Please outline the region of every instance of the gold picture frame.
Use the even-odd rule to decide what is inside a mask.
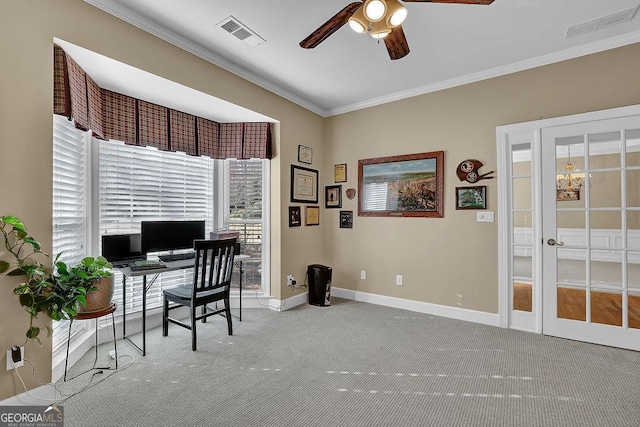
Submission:
[[[319,206],[306,206],[305,209],[305,225],[308,226],[312,226],[319,225],[319,214],[320,210]]]
[[[343,164],[338,164],[334,165],[334,182],[337,183],[346,182],[347,180],[347,164],[345,163]]]

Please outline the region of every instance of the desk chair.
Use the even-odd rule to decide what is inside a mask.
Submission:
[[[168,323],[170,322],[191,330],[192,340],[192,350],[196,351],[196,321],[200,319],[204,323],[209,316],[220,314],[227,318],[228,335],[232,335],[232,322],[229,299],[231,279],[234,261],[234,249],[236,238],[220,240],[194,240],[194,248],[196,253],[193,276],[193,283],[162,291],[164,295],[163,312],[163,336],[168,336]],[[190,306],[190,325],[169,317],[169,311],[182,306]],[[218,309],[217,307],[212,311],[207,311],[207,304],[224,300],[224,308]],[[197,307],[202,307],[200,316],[196,315]],[[176,305],[169,306],[169,301]]]

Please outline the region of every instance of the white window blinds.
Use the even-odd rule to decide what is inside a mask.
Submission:
[[[86,249],[87,241],[87,148],[85,142],[85,133],[75,128],[74,124],[63,117],[53,115],[53,204],[52,208],[53,222],[52,260],[56,254],[61,254],[60,260],[68,264],[76,264],[88,254]],[[54,350],[66,343],[69,321],[54,322],[53,346]],[[81,322],[75,322],[73,334],[81,330]]]
[[[206,235],[212,230],[213,219],[214,161],[206,157],[195,157],[180,153],[159,151],[155,148],[128,146],[121,142],[109,141],[99,141],[99,235],[139,233],[141,220],[206,220]],[[188,270],[162,273],[147,293],[147,307],[152,308],[161,306],[162,290],[180,284],[190,279],[192,272]],[[142,278],[128,278],[127,283],[127,313],[141,310],[142,300]],[[118,304],[119,312],[122,304],[122,276],[116,272],[114,299]]]

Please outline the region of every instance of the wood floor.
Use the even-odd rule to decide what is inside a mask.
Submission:
[[[591,291],[591,321],[595,323],[622,326],[622,296],[616,293]],[[558,318],[586,321],[586,290],[566,288],[558,288]],[[514,283],[514,298],[513,305],[515,310],[532,312],[532,284]],[[628,296],[628,322],[629,328],[640,329],[640,296]]]

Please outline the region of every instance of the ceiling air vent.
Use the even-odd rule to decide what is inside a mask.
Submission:
[[[620,24],[631,21],[634,17],[640,7],[640,5],[633,8],[627,9],[589,21],[568,28],[566,34],[565,38],[571,38]]]
[[[248,45],[254,47],[267,41],[258,35],[234,17],[229,15],[229,17],[218,23],[217,26],[223,29]]]

